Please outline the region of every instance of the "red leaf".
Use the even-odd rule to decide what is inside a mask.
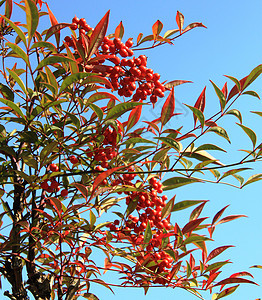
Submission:
[[[158,20],[153,24],[152,29],[154,40],[156,40],[157,39],[159,35],[162,30],[163,26],[162,22],[159,20]]]
[[[171,118],[174,112],[175,106],[174,88],[175,87],[173,87],[164,104],[161,113],[161,121],[163,127]]]
[[[182,32],[184,20],[184,18],[183,14],[178,11],[177,12],[176,17],[176,21],[181,35]]]
[[[214,217],[212,221],[211,225],[214,225],[216,222],[221,216],[225,210],[229,205],[226,206],[217,213]]]
[[[89,191],[86,186],[82,185],[84,184],[76,183],[76,182],[72,184],[74,186],[78,189],[85,199],[86,200],[87,200],[89,192]]]
[[[248,283],[258,285],[258,284],[250,280],[249,280],[242,278],[228,278],[226,279],[225,279],[221,281],[214,285],[215,286],[230,284],[239,283]]]
[[[228,216],[220,220],[216,225],[231,221],[242,217],[248,217],[245,215],[232,215]]]
[[[238,272],[231,275],[230,278],[234,277],[235,279],[235,277],[244,276],[249,276],[253,278],[254,278],[252,274],[246,271],[241,271],[243,272]]]
[[[209,276],[209,277],[206,283],[206,288],[207,290],[212,283],[217,277],[221,272],[221,271],[213,273]]]
[[[100,185],[102,181],[108,177],[116,171],[124,167],[116,167],[114,168],[106,170],[108,171],[103,172],[97,176],[95,180],[94,181],[93,186],[92,193],[90,197],[91,200],[93,196],[95,191],[99,185]]]
[[[115,38],[117,38],[122,39],[122,38],[124,34],[124,27],[122,23],[122,20],[119,25],[116,27],[115,32]]]
[[[206,262],[207,262],[217,256],[224,251],[230,247],[235,247],[231,245],[227,245],[229,246],[222,246],[215,249],[211,251],[207,258]]]
[[[90,38],[89,50],[88,57],[89,58],[95,53],[101,44],[105,36],[107,30],[109,18],[109,15],[110,11],[108,11],[105,15],[100,21],[95,28]]]
[[[206,99],[205,95],[206,87],[204,87],[204,88],[197,100],[194,106],[194,107],[198,109],[203,113],[205,108]],[[195,115],[194,116],[194,125],[196,125],[197,119]]]
[[[51,10],[50,11],[49,7],[47,3],[45,3],[47,7],[50,20],[52,26],[57,25],[58,23],[58,22]],[[59,47],[60,39],[60,31],[59,31],[55,33],[56,43],[57,41],[57,47]]]
[[[228,94],[227,82],[226,82],[223,87],[222,90],[222,92],[224,95],[226,99]]]
[[[189,222],[183,227],[182,232],[184,234],[185,234],[193,230],[198,227],[199,224],[203,222],[206,218],[202,218],[194,220],[193,220]]]
[[[184,80],[174,80],[170,82],[169,82],[164,85],[165,87],[165,88],[169,89],[169,88],[173,87],[186,83],[192,83],[192,81]]]
[[[231,90],[228,96],[227,101],[228,101],[237,94],[239,93],[238,87],[235,84]],[[242,91],[242,87],[243,87],[246,80],[248,76],[247,76],[243,78],[239,81],[240,83],[240,87]]]
[[[133,127],[138,122],[140,118],[142,109],[142,105],[139,105],[132,109],[132,110],[129,116],[127,124],[127,131]],[[144,101],[139,101],[142,102]]]

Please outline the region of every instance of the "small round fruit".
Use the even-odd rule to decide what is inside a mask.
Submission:
[[[61,191],[61,196],[64,197],[68,196],[68,190],[64,189]]]
[[[56,164],[52,163],[52,165],[51,163],[49,167],[50,171],[54,172],[58,172],[59,170],[58,166]]]
[[[73,165],[78,163],[79,161],[79,160],[75,155],[74,157],[73,155],[69,157],[69,158],[70,161]]]

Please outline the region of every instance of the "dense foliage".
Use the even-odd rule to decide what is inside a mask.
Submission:
[[[185,185],[200,182],[222,182],[233,177],[237,180],[241,188],[262,178],[261,173],[244,180],[238,173],[247,169],[245,165],[261,159],[261,145],[257,144],[255,132],[243,124],[241,113],[233,105],[243,93],[259,98],[258,93],[246,89],[262,73],[262,67],[258,66],[247,76],[241,80],[228,76],[234,85],[229,91],[226,82],[222,89],[211,81],[221,107],[213,116],[204,116],[206,102],[205,87],[193,106],[186,105],[192,112],[193,120],[190,131],[184,130],[183,118],[177,118],[174,91],[175,87],[188,81],[178,80],[163,82],[159,74],[153,71],[147,63],[146,50],[156,48],[164,44],[173,45],[173,41],[195,27],[204,27],[203,23],[193,23],[184,27],[184,16],[177,11],[176,20],[178,28],[162,33],[163,24],[157,20],[152,27],[152,35],[144,36],[140,33],[136,39],[123,39],[124,29],[122,21],[112,34],[107,34],[109,11],[93,29],[83,18],[79,19],[75,16],[70,24],[58,22],[46,3],[39,0],[26,0],[16,5],[12,0],[0,1],[6,12],[1,18],[1,62],[0,152],[1,217],[0,269],[2,281],[7,280],[13,289],[3,292],[10,299],[23,300],[33,297],[37,299],[76,299],[81,296],[90,299],[98,299],[92,292],[92,283],[98,283],[110,289],[115,285],[144,287],[145,293],[152,286],[166,286],[185,289],[201,299],[201,290],[212,290],[218,287],[212,299],[219,299],[234,292],[240,283],[255,283],[242,276],[253,276],[247,272],[238,272],[224,279],[220,269],[230,261],[218,261],[217,256],[231,246],[221,246],[208,253],[206,245],[211,239],[217,225],[242,217],[237,215],[223,217],[225,206],[209,220],[200,214],[208,201],[202,200],[175,201],[175,189]],[[209,151],[226,151],[214,144],[201,143],[201,138],[208,132],[230,142],[229,135],[220,124],[225,114],[238,118],[239,125],[252,142],[252,148],[245,151],[242,160],[227,165],[210,155]],[[182,225],[177,224],[172,215],[193,207],[188,221]],[[118,273],[121,280],[114,284],[103,281],[103,273],[107,271]],[[11,19],[14,4],[26,15],[26,24],[21,24],[19,20]],[[143,117],[157,102],[159,118],[149,121],[143,121]],[[168,128],[169,121],[176,117],[176,128]],[[105,258],[102,266],[97,260],[96,253]],[[46,27],[46,16],[50,17],[51,27]],[[42,19],[44,28],[42,33],[38,29]]]

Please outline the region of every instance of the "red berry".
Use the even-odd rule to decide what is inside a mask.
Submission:
[[[54,172],[58,172],[59,170],[58,166],[56,164],[52,163],[52,165],[51,163],[49,167],[50,171]]]
[[[75,16],[72,20],[72,23],[74,23],[78,24],[79,22],[79,18]]]
[[[133,46],[133,41],[130,39],[128,39],[125,43],[125,45],[129,48]]]
[[[66,197],[68,195],[68,191],[65,189],[64,188],[61,192],[61,196],[64,197]]]
[[[83,18],[81,18],[78,23],[81,27],[83,27],[87,25],[86,20]]]
[[[72,30],[76,30],[78,27],[77,23],[72,23],[70,27]]]
[[[75,156],[70,156],[69,159],[72,164],[77,164],[79,161],[77,157]]]

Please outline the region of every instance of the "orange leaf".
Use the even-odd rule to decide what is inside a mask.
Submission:
[[[50,21],[52,26],[57,25],[58,23],[58,22],[54,15],[50,9],[47,3],[45,3],[47,7]],[[56,43],[57,41],[57,47],[59,47],[60,39],[60,31],[59,31],[55,33]]]
[[[116,27],[115,32],[115,38],[117,38],[122,39],[122,38],[124,34],[124,27],[122,23],[122,20],[119,25]]]
[[[153,24],[152,29],[154,40],[156,40],[157,39],[159,35],[162,30],[163,26],[162,22],[159,20],[158,20]]]
[[[181,35],[182,31],[184,22],[184,18],[183,14],[178,11],[177,12],[176,17],[176,21]]]

